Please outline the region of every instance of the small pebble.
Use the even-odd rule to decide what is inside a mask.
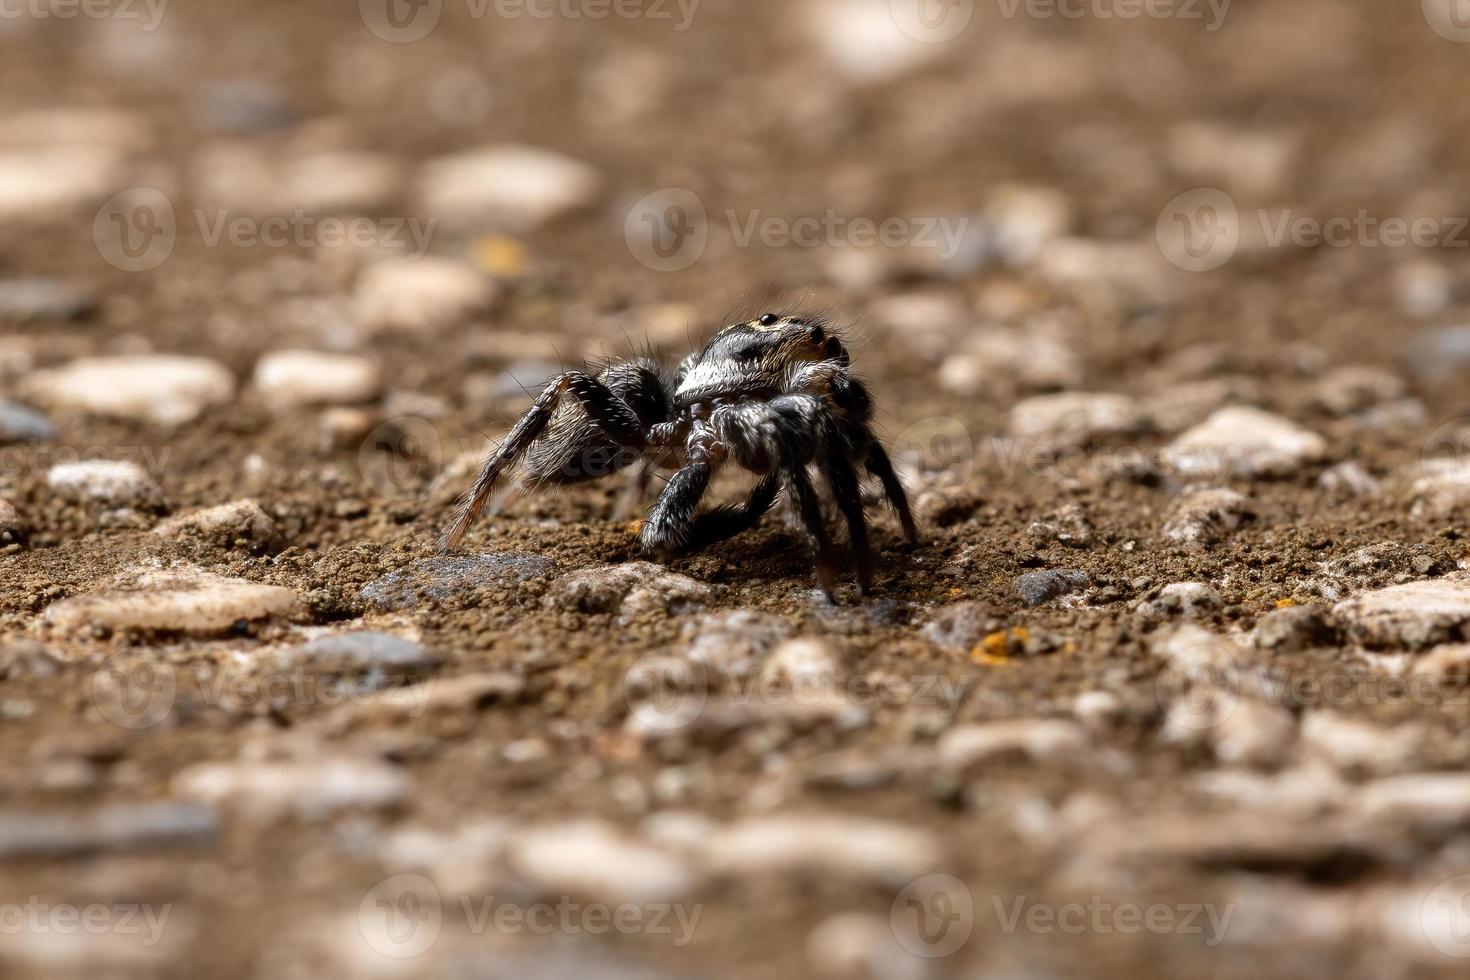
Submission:
[[[609,904],[674,902],[689,892],[697,882],[697,875],[685,861],[657,847],[630,839],[608,824],[592,820],[580,820],[537,827],[517,833],[506,843],[506,860],[513,869],[549,894],[575,895]]]
[[[1021,759],[1031,762],[1063,761],[1085,755],[1089,750],[1092,741],[1085,729],[1073,722],[1059,719],[1018,719],[957,726],[945,732],[940,738],[937,746],[939,759],[945,766],[961,772],[980,766],[1011,760]]]
[[[1296,605],[1272,611],[1261,618],[1254,629],[1254,641],[1257,648],[1285,653],[1335,644],[1339,639],[1336,625],[1331,619],[1326,608],[1316,605]]]
[[[1189,550],[1200,551],[1223,541],[1240,526],[1249,513],[1247,499],[1239,493],[1225,488],[1199,488],[1187,491],[1179,497],[1171,509],[1163,527],[1163,536],[1168,540],[1181,543]]]
[[[1010,412],[1010,433],[1018,439],[1038,440],[1048,445],[1067,446],[1080,446],[1109,435],[1138,433],[1146,426],[1145,417],[1133,399],[1125,395],[1067,392],[1033,397],[1015,405]]]
[[[33,442],[50,441],[56,437],[56,428],[44,414],[16,402],[0,399],[0,444],[20,442]]]
[[[223,577],[197,569],[183,568],[138,573],[124,588],[106,589],[56,602],[45,610],[45,621],[55,629],[66,632],[98,628],[208,634],[226,631],[239,622],[291,614],[296,609],[296,596],[290,589]]]
[[[396,804],[408,796],[410,781],[402,771],[389,764],[365,759],[329,758],[310,761],[240,761],[200,763],[180,771],[172,781],[173,791],[182,797],[213,804],[265,821],[290,813],[306,819],[321,819],[338,810],[353,808],[379,809]]]
[[[264,354],[257,363],[253,382],[263,398],[274,409],[289,409],[302,406],[354,404],[373,400],[381,391],[381,378],[377,364],[365,357],[300,350],[280,350]]]
[[[90,294],[50,279],[0,279],[0,319],[24,321],[38,319],[76,320],[86,317],[96,309],[96,302]]]
[[[1364,593],[1338,603],[1333,610],[1333,617],[1342,623],[1349,637],[1356,642],[1371,646],[1419,649],[1460,637],[1470,620],[1470,579],[1463,573],[1456,573],[1443,578],[1404,583]]]
[[[281,534],[276,524],[254,499],[243,499],[178,515],[159,524],[153,531],[155,535],[167,539],[199,538],[228,548],[240,543],[251,549],[267,550],[281,543]]]
[[[487,310],[494,302],[497,292],[496,283],[470,264],[447,258],[423,257],[389,259],[370,265],[362,272],[356,287],[355,300],[359,319],[367,328],[419,332],[446,329]]]
[[[1178,582],[1164,586],[1156,598],[1141,603],[1135,608],[1138,613],[1147,617],[1160,619],[1172,617],[1201,618],[1213,615],[1223,607],[1223,599],[1217,591],[1206,583],[1196,582]]]
[[[842,814],[816,812],[745,818],[716,831],[706,840],[705,853],[712,869],[733,876],[806,872],[821,878],[864,879],[899,887],[921,875],[934,870],[942,858],[942,850],[929,833],[903,823]]]
[[[1017,593],[1028,605],[1038,605],[1076,593],[1088,587],[1091,581],[1087,573],[1078,569],[1055,569],[1031,572],[1019,576],[1013,584]]]
[[[626,622],[650,612],[681,613],[701,606],[712,594],[711,587],[686,576],[671,572],[662,566],[644,561],[634,561],[616,565],[599,566],[572,573],[556,581],[543,601],[548,608],[585,613],[618,613],[621,621]]]
[[[941,607],[929,618],[922,630],[922,636],[948,652],[959,654],[967,654],[982,642],[985,637],[996,629],[999,623],[984,603],[973,601],[967,601]]]
[[[79,503],[94,503],[112,506],[126,506],[150,501],[158,495],[158,486],[142,467],[131,461],[109,460],[84,460],[53,465],[47,472],[47,486],[67,501]]]
[[[1175,470],[1186,475],[1223,477],[1232,475],[1250,477],[1288,475],[1326,455],[1326,443],[1323,438],[1279,416],[1246,406],[1232,406],[1218,410],[1204,422],[1185,432],[1165,449],[1165,459]]]
[[[145,421],[163,425],[177,425],[193,421],[208,407],[227,403],[234,398],[235,385],[233,376],[222,364],[205,358],[168,355],[135,355],[78,359],[53,370],[36,372],[23,385],[29,396],[48,405],[105,416]]]
[[[600,174],[588,165],[550,151],[519,145],[494,145],[432,160],[421,167],[416,184],[416,195],[422,210],[445,226],[493,228],[518,233],[534,230],[569,212],[591,205],[598,198],[603,180]]]

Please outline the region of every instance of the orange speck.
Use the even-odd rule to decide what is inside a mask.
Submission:
[[[522,272],[527,262],[527,251],[519,241],[503,236],[489,236],[477,240],[473,246],[473,257],[484,270],[498,277],[514,277]]]
[[[1291,598],[1284,598],[1276,600],[1275,605],[1278,609],[1291,607],[1296,605],[1295,600]]]

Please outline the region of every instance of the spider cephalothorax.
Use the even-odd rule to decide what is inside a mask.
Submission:
[[[490,499],[504,470],[519,467],[512,491],[601,477],[637,462],[634,494],[639,495],[653,466],[679,466],[640,529],[642,547],[663,559],[696,551],[755,526],[783,490],[815,545],[817,581],[830,599],[837,561],[810,471],[819,471],[846,523],[860,590],[871,591],[874,563],[860,491],[860,470],[877,476],[910,544],[918,537],[907,499],[886,452],[871,431],[872,402],[865,385],[850,373],[850,358],[840,338],[821,317],[768,313],[752,321],[723,327],[701,351],[687,356],[670,379],[651,358],[613,363],[594,377],[584,372],[567,372],[554,379],[484,464],[443,544],[454,548]],[[698,510],[715,469],[729,460],[762,477],[743,503]]]

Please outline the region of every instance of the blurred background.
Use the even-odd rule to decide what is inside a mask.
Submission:
[[[1343,612],[1265,621],[1280,608],[1327,609],[1364,591],[1454,574],[1464,560],[1466,370],[1470,370],[1470,3],[1454,0],[259,0],[0,0],[0,623],[3,646],[0,968],[5,976],[1003,977],[1457,975],[1470,951],[1469,788],[1440,778],[1470,762],[1463,709],[1447,699],[1345,699],[1318,725],[1302,698],[1181,723],[1159,681],[1160,663],[1237,663],[1243,649],[1304,675],[1375,684],[1420,668],[1413,651],[1459,637],[1458,593],[1425,633],[1382,631]],[[878,601],[816,608],[802,545],[778,524],[677,569],[721,591],[705,600],[666,582],[643,597],[664,620],[523,585],[560,572],[635,560],[627,525],[609,520],[617,482],[529,500],[471,535],[471,551],[532,555],[531,565],[435,566],[432,544],[485,448],[563,366],[654,348],[674,362],[718,326],[773,308],[828,309],[846,329],[930,536],[909,558],[884,524],[885,585]],[[961,693],[937,702],[910,689],[851,715],[766,708],[663,739],[640,730],[630,667],[706,646],[760,651],[787,635],[824,636],[848,675],[887,690],[918,676]],[[332,712],[294,688],[261,695],[261,665],[291,646],[367,627],[434,650],[435,710],[391,723]],[[290,592],[290,614],[177,606],[160,613],[61,604],[113,586],[159,588],[159,573],[245,578]],[[485,898],[513,908],[579,901],[572,928],[486,927]],[[584,917],[594,903],[636,905],[634,928],[597,932]],[[750,616],[714,625],[686,614],[683,601]],[[1464,674],[1453,650],[1425,668],[1436,685]],[[102,927],[66,929],[55,916],[96,907]],[[377,646],[343,654],[408,670]],[[1159,654],[1181,618],[1202,623]],[[233,699],[210,683],[244,678]]]

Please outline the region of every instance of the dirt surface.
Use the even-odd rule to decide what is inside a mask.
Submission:
[[[1470,46],[1440,3],[1260,2],[1158,5],[1164,15],[1112,16],[1130,4],[949,4],[921,23],[903,2],[634,4],[599,19],[600,4],[421,4],[390,23],[374,3],[170,3],[62,16],[46,2],[0,18],[0,493],[0,671],[0,969],[4,976],[983,977],[1461,976],[1470,953],[1470,757],[1463,446],[1470,195]],[[846,332],[924,526],[911,550],[875,492],[869,501],[882,572],[869,598],[846,575],[834,606],[815,591],[808,542],[777,513],[742,537],[664,568],[640,565],[635,522],[612,519],[621,479],[530,498],[477,525],[458,557],[435,551],[476,460],[558,368],[654,348],[673,363],[718,326],[771,308],[825,310]],[[77,490],[58,469],[81,458],[137,463],[123,490]],[[115,372],[64,384],[81,358],[207,358],[177,385],[156,362],[105,361]],[[444,157],[509,144],[565,158],[451,164]],[[267,370],[273,353],[305,349],[347,359]],[[336,244],[320,221],[357,217],[367,240]],[[1423,243],[1396,242],[1386,220],[1423,223]],[[397,262],[400,278],[375,292],[372,271]],[[736,496],[751,482],[727,473],[715,495]],[[210,523],[188,515],[249,499]]]

